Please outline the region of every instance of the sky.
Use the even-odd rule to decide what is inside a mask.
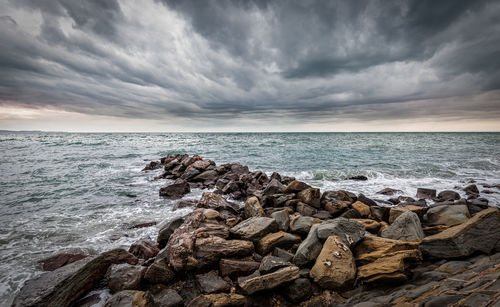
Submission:
[[[337,1],[284,0],[270,1],[213,0],[201,1],[161,0],[0,0],[0,128],[9,130],[178,132],[185,131],[500,131],[500,1],[465,0]]]

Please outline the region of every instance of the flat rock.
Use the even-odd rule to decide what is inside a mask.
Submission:
[[[427,224],[432,226],[433,225],[437,225],[454,226],[466,222],[470,217],[469,211],[467,205],[441,205],[430,208],[426,213],[427,219]]]
[[[268,253],[276,247],[288,247],[294,244],[300,243],[302,239],[298,236],[286,232],[281,231],[269,234],[260,239],[257,245],[257,250],[262,256]]]
[[[305,216],[299,216],[301,215],[291,219],[290,224],[290,228],[291,232],[303,235],[308,234],[312,226],[315,224],[321,223],[321,220],[320,220],[316,218]]]
[[[222,238],[214,236],[209,236],[211,237],[197,239],[195,245],[195,254],[194,254],[198,261],[204,265],[210,265],[218,262],[221,258],[242,257],[246,256],[252,253],[254,249],[254,246],[252,242],[243,240],[226,240]]]
[[[343,190],[339,190],[337,191],[326,191],[322,194],[321,199],[321,203],[325,203],[329,201],[337,200],[340,201],[344,201],[350,204],[354,203],[357,199],[357,195],[353,193],[348,191]]]
[[[345,288],[353,283],[356,275],[356,268],[353,256],[349,247],[345,244],[341,238],[335,235],[331,235],[325,242],[319,255],[317,258],[315,263],[310,272],[311,278],[323,288],[330,289],[340,289]]]
[[[345,244],[347,244],[350,248],[356,245],[360,241],[362,240],[365,234],[365,227],[354,221],[343,218],[338,218],[331,220],[325,221],[318,226],[317,231],[317,235],[319,239],[323,241],[327,239],[330,235],[335,235],[341,238]]]
[[[229,259],[221,259],[219,263],[219,269],[222,276],[228,276],[232,278],[249,275],[250,274],[258,269],[261,263],[251,260]]]
[[[246,220],[240,223],[235,226],[230,230],[232,234],[239,238],[240,238],[257,242],[259,240],[267,234],[278,230],[278,225],[275,219],[266,217],[255,217]]]
[[[242,280],[239,284],[240,288],[246,293],[250,295],[256,292],[264,290],[272,289],[299,278],[299,268],[295,266],[288,266],[271,273]]]
[[[293,265],[290,262],[286,261],[281,258],[274,256],[270,255],[263,258],[259,267],[259,271],[261,275],[268,274],[273,272],[279,269],[285,267]]]
[[[410,241],[419,241],[423,239],[424,235],[420,220],[416,213],[411,211],[407,211],[398,216],[392,224],[381,232],[381,237],[388,238],[397,240]]]
[[[477,251],[489,253],[494,249],[499,247],[500,235],[500,210],[497,208],[490,208],[480,212],[466,222],[462,224],[449,228],[435,235],[424,238],[421,243],[420,248],[422,252],[426,255],[438,258],[451,258],[468,256]]]

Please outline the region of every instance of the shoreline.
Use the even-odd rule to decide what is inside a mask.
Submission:
[[[428,268],[438,269],[455,259],[475,259],[480,262],[488,258],[489,269],[499,270],[497,257],[481,256],[478,252],[491,253],[499,250],[500,232],[483,230],[480,225],[500,226],[500,211],[487,205],[474,184],[465,188],[469,199],[463,199],[454,191],[419,190],[417,199],[404,196],[390,190],[384,192],[396,194],[390,207],[380,206],[370,198],[345,191],[321,191],[293,178],[274,173],[270,177],[261,171],[249,172],[248,167],[236,163],[217,166],[214,162],[197,156],[169,155],[158,162],[149,162],[144,171],[162,168],[166,171],[157,179],[174,179],[174,183],[160,189],[159,193],[164,197],[179,199],[193,188],[217,190],[204,193],[199,201],[178,201],[176,206],[193,207],[193,212],[182,218],[173,220],[160,230],[157,242],[140,241],[132,246],[129,252],[116,250],[65,265],[26,284],[12,306],[25,306],[58,302],[61,306],[74,302],[71,298],[83,296],[103,281],[114,293],[105,306],[118,306],[118,301],[140,301],[143,306],[163,305],[216,306],[262,306],[268,303],[283,306],[314,306],[361,303],[362,295],[396,283],[412,282],[424,262]],[[418,303],[456,291],[443,288],[447,277],[440,280],[427,280],[443,291],[424,297],[431,289],[416,297],[406,297],[401,303]],[[463,241],[462,235],[483,235],[486,242]],[[498,302],[497,290],[477,290],[483,295],[490,293],[489,300]],[[243,207],[227,200],[227,196],[246,203]],[[92,280],[78,287],[74,280]],[[472,299],[469,294],[451,303]],[[35,284],[42,279],[52,280],[47,284]],[[368,301],[380,296],[373,292]],[[450,244],[457,248],[448,251]],[[435,267],[443,259],[447,262]],[[397,292],[398,287],[388,287]],[[47,275],[59,275],[59,279]],[[80,300],[76,306],[84,306]]]

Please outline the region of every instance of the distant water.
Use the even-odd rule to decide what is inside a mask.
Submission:
[[[36,261],[61,252],[80,252],[94,254],[118,247],[126,247],[139,238],[150,236],[154,240],[160,223],[190,210],[172,211],[172,202],[159,198],[157,190],[167,182],[151,180],[161,171],[144,173],[140,171],[149,160],[156,160],[169,153],[181,153],[198,154],[217,163],[239,162],[255,170],[259,169],[269,173],[274,171],[299,178],[324,190],[344,189],[381,199],[388,198],[374,194],[385,186],[400,189],[410,196],[415,196],[417,186],[442,190],[465,186],[471,179],[476,181],[481,191],[481,183],[500,184],[500,133],[297,133],[151,134],[145,133],[125,134],[3,133],[0,138],[0,305],[8,305],[25,280],[37,274]],[[130,225],[157,220],[157,227],[127,230]],[[500,204],[500,190],[492,188],[496,194],[481,194],[493,204]],[[355,175],[366,175],[369,181],[356,181],[344,180]],[[195,190],[186,197],[196,199],[201,195],[201,190]],[[137,198],[130,198],[126,194],[136,194]]]

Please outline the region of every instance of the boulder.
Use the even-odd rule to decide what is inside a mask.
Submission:
[[[454,226],[466,222],[470,217],[469,211],[467,205],[441,205],[430,208],[426,213],[427,219],[427,224],[432,226],[433,225],[439,225]]]
[[[172,270],[168,265],[165,260],[154,262],[154,263],[147,267],[146,271],[144,275],[144,280],[152,284],[167,284],[176,276]]]
[[[359,213],[360,217],[365,218],[369,216],[371,212],[370,207],[363,203],[359,201],[357,201],[351,205],[353,209],[357,211]]]
[[[368,206],[378,206],[378,204],[373,200],[367,197],[363,194],[359,194],[357,198],[357,202],[358,201]]]
[[[218,176],[218,172],[215,170],[208,170],[204,171],[198,175],[192,178],[191,180],[195,182],[197,181],[199,182],[212,181],[215,183],[217,180]]]
[[[378,221],[388,221],[390,213],[390,208],[388,207],[375,206],[371,206],[370,209],[370,216]]]
[[[159,230],[157,240],[158,245],[159,244],[160,248],[162,248],[166,246],[169,239],[172,234],[179,226],[183,224],[185,218],[181,217],[177,217],[167,223]]]
[[[468,196],[476,196],[476,198],[479,194],[479,190],[478,187],[474,184],[472,184],[467,186],[463,189]]]
[[[139,291],[133,290],[124,290],[126,291],[121,291],[115,294],[106,300],[103,306],[106,307],[126,307],[130,306],[135,307],[154,307],[154,303],[153,296],[148,292]],[[54,305],[57,306],[64,306],[62,305]]]
[[[284,210],[280,210],[272,213],[270,217],[275,219],[278,225],[279,229],[280,230],[284,231],[288,231],[290,223],[290,221],[289,212],[292,210],[285,209]]]
[[[43,271],[53,271],[61,267],[79,260],[83,259],[87,257],[87,255],[79,254],[67,253],[63,253],[55,256],[51,257],[38,261],[38,263]]]
[[[239,238],[256,242],[269,233],[278,231],[278,225],[275,220],[276,219],[265,217],[255,217],[246,220],[240,223],[235,226],[230,230],[232,234]]]
[[[290,228],[291,232],[299,234],[304,235],[308,234],[313,224],[321,223],[321,220],[312,217],[302,216],[299,215],[297,216],[291,220],[290,224]]]
[[[419,241],[423,239],[424,235],[420,220],[416,213],[410,211],[406,211],[396,218],[392,224],[381,232],[381,237],[388,238],[397,240],[410,241]]]
[[[420,244],[420,248],[423,254],[437,258],[451,258],[468,256],[478,251],[489,253],[496,248],[499,248],[500,234],[500,210],[497,208],[489,208],[478,213],[473,217],[464,223],[447,229],[435,235],[424,238]]]
[[[204,192],[201,198],[198,202],[197,207],[200,208],[204,208],[218,210],[216,211],[226,210],[234,214],[238,214],[239,206],[235,204],[229,202],[219,194],[211,192]]]
[[[263,258],[259,267],[259,271],[262,275],[271,273],[279,269],[285,267],[293,265],[290,262],[286,261],[281,258],[274,256],[270,255]]]
[[[357,218],[361,218],[361,216],[357,210],[351,208],[341,214],[340,217],[346,218],[349,219]]]
[[[262,256],[268,253],[276,247],[288,247],[301,242],[301,237],[286,232],[280,231],[278,232],[269,234],[260,239],[257,245],[257,250]]]
[[[125,264],[117,264],[111,265],[107,271],[106,276],[107,284],[112,292],[118,292],[124,290],[139,290],[140,288],[143,277],[146,270],[146,267],[124,263]]]
[[[228,276],[232,278],[249,275],[250,274],[258,269],[261,263],[251,260],[229,259],[221,259],[219,263],[219,269],[222,277]]]
[[[295,266],[288,266],[271,273],[242,280],[239,284],[240,287],[245,293],[250,295],[256,292],[264,290],[272,289],[299,278],[299,268]]]
[[[349,219],[352,221],[359,223],[364,227],[366,231],[373,233],[377,233],[379,230],[381,226],[380,222],[370,219]]]
[[[257,217],[261,217],[264,216],[264,212],[262,207],[257,197],[254,196],[247,199],[244,206],[244,214],[245,218]]]
[[[221,258],[242,257],[249,255],[254,251],[254,246],[251,241],[237,240],[226,240],[222,238],[214,236],[211,236],[207,238],[197,238],[195,245],[195,257],[198,261],[198,267],[201,267],[205,265],[211,265],[218,262]]]
[[[357,197],[354,193],[342,190],[337,190],[339,191],[326,191],[322,194],[321,199],[321,203],[323,204],[329,201],[336,200],[340,201],[344,201],[350,204],[354,203],[357,199]]]
[[[159,192],[160,196],[165,197],[172,199],[176,199],[181,198],[186,194],[190,193],[190,188],[189,184],[185,181],[181,179],[178,179],[172,184],[165,187],[161,188]]]
[[[276,248],[273,249],[272,255],[277,257],[281,258],[286,261],[292,261],[294,254],[291,253],[281,248],[276,247]]]
[[[434,189],[421,188],[417,188],[417,190],[416,197],[422,199],[432,199],[436,198],[436,190]]]
[[[320,190],[316,188],[309,188],[299,192],[296,197],[302,202],[316,208],[320,208],[321,206],[320,202],[321,196]]]
[[[184,301],[180,295],[175,290],[171,289],[161,289],[163,290],[157,292],[153,294],[153,298],[155,306],[168,307],[180,307],[184,306]]]
[[[335,200],[331,200],[333,201],[329,201],[323,204],[325,210],[327,211],[334,216],[337,216],[344,212],[349,207],[349,203],[347,202]]]
[[[312,295],[313,289],[310,280],[307,278],[298,278],[292,282],[285,288],[284,293],[287,298],[293,302],[297,303],[304,300],[308,298]]]
[[[15,298],[12,306],[69,306],[81,296],[93,288],[104,276],[108,268],[113,264],[123,263],[136,264],[138,260],[136,257],[122,249],[115,249],[100,255],[94,258],[88,257],[79,261],[67,265],[53,271],[42,274],[26,282]]]
[[[422,220],[427,208],[419,206],[409,205],[401,205],[394,207],[390,208],[389,215],[389,223],[393,223],[398,216],[407,211],[411,211],[415,213],[419,216],[420,220]]]
[[[269,195],[280,194],[284,192],[285,188],[278,179],[274,178],[269,181],[269,182],[266,186],[266,187],[263,191],[263,195]]]
[[[388,195],[392,195],[400,193],[403,193],[403,191],[397,189],[389,188],[385,188],[377,192],[377,194]]]
[[[201,295],[192,300],[186,307],[232,307],[245,306],[247,302],[247,298],[242,295],[234,293],[229,294],[225,293],[220,293],[216,294],[209,294]]]
[[[451,190],[444,190],[439,193],[437,197],[439,200],[440,201],[456,200],[460,199],[460,197],[459,193],[456,192]]]
[[[317,235],[318,227],[322,224],[314,224],[311,228],[306,238],[299,246],[293,258],[293,263],[301,267],[306,265],[315,260],[321,251],[322,247],[322,244]]]
[[[147,260],[155,256],[160,250],[158,246],[155,242],[148,240],[139,240],[130,246],[129,251],[132,254],[138,258]]]
[[[352,284],[356,275],[356,268],[353,256],[348,246],[344,243],[342,239],[335,235],[331,235],[326,240],[318,257],[310,272],[311,278],[323,288],[330,289],[344,289]]]
[[[298,202],[296,206],[296,211],[303,216],[312,216],[316,214],[318,210],[309,205],[302,202]]]
[[[196,275],[196,279],[199,286],[202,292],[208,294],[222,292],[229,292],[230,288],[230,284],[220,277],[216,271],[211,271],[205,274]]]
[[[341,238],[345,244],[347,244],[350,248],[354,247],[357,243],[361,241],[365,235],[365,230],[363,226],[356,222],[343,218],[337,218],[337,219],[326,221],[320,224],[317,229],[317,236],[320,240],[325,241],[330,235],[335,235]]]
[[[300,181],[295,180],[290,183],[287,186],[284,191],[284,193],[297,193],[312,187],[305,183]]]

